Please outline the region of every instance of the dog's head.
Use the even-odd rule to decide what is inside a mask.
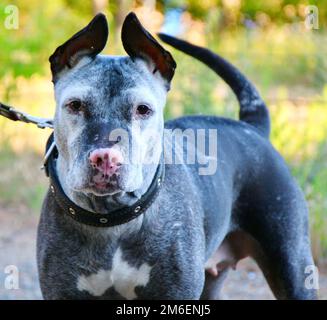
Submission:
[[[162,151],[163,119],[163,108],[176,65],[172,57],[142,26],[134,13],[130,13],[125,19],[122,30],[122,43],[128,55],[123,57],[98,55],[105,46],[108,36],[108,28],[105,16],[99,13],[89,24],[57,49],[50,58],[57,107],[54,124],[55,130],[55,140],[63,166],[66,184],[72,190],[99,195],[111,195],[122,191],[131,192],[140,188],[147,174],[147,168],[158,163]]]

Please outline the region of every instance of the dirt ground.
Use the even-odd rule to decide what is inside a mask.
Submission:
[[[35,250],[36,244],[36,232],[38,217],[34,216],[26,217],[26,214],[22,214],[22,208],[11,209],[7,208],[5,209],[0,207],[0,300],[15,299],[42,299],[41,293],[39,288],[36,264],[36,254]],[[239,263],[236,271],[230,272],[226,281],[222,296],[224,299],[257,300],[268,300],[274,298],[261,272],[253,261],[248,259]],[[9,275],[4,272],[7,265],[14,265],[18,267],[19,273],[19,289],[5,289],[6,278]],[[320,272],[319,280],[320,284],[320,299],[327,299],[327,274]]]

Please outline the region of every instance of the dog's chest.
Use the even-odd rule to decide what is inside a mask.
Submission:
[[[100,268],[95,272],[87,275],[83,274],[78,275],[77,282],[77,289],[81,292],[86,292],[95,297],[103,296],[109,289],[114,289],[121,297],[128,299],[134,299],[138,297],[135,291],[135,287],[141,286],[145,287],[149,282],[152,267],[146,262],[142,263],[137,266],[133,264],[123,257],[123,252],[119,246],[113,255],[111,269],[106,269]]]

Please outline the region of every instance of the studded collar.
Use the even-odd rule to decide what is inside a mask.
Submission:
[[[158,194],[164,178],[165,164],[162,156],[153,180],[147,192],[133,205],[121,208],[107,214],[100,214],[86,210],[78,206],[67,197],[59,181],[55,168],[55,162],[58,155],[58,151],[54,144],[53,134],[52,133],[47,142],[45,161],[44,165],[46,174],[50,180],[50,191],[52,195],[64,214],[83,224],[96,227],[110,227],[120,225],[129,222],[142,214],[149,208],[156,198]]]

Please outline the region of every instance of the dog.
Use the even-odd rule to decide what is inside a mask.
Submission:
[[[305,288],[305,268],[313,264],[308,227],[308,211],[304,197],[282,158],[269,141],[270,122],[268,109],[255,88],[244,75],[224,59],[208,50],[167,35],[159,34],[161,40],[206,64],[231,87],[240,104],[240,121],[212,116],[187,116],[164,122],[163,111],[176,66],[174,59],[142,25],[132,11],[125,19],[122,29],[122,43],[128,56],[100,56],[108,37],[108,28],[105,15],[99,14],[84,28],[57,49],[50,58],[56,104],[54,123],[54,135],[48,144],[48,151],[52,153],[47,168],[50,175],[50,187],[44,201],[38,229],[37,246],[38,270],[42,294],[45,299],[218,299],[221,288],[228,272],[241,259],[250,256],[258,263],[275,297],[279,299],[316,299],[317,291]],[[204,132],[205,146],[215,144],[217,155],[206,156],[203,151],[198,156],[216,163],[216,171],[200,174],[200,163],[168,162],[166,148],[170,148],[179,160],[189,151],[176,140],[167,139],[166,130],[180,130],[191,142],[194,132]],[[53,153],[49,148],[51,143],[56,146]],[[208,135],[216,131],[216,140]],[[125,132],[129,139],[122,139]]]

